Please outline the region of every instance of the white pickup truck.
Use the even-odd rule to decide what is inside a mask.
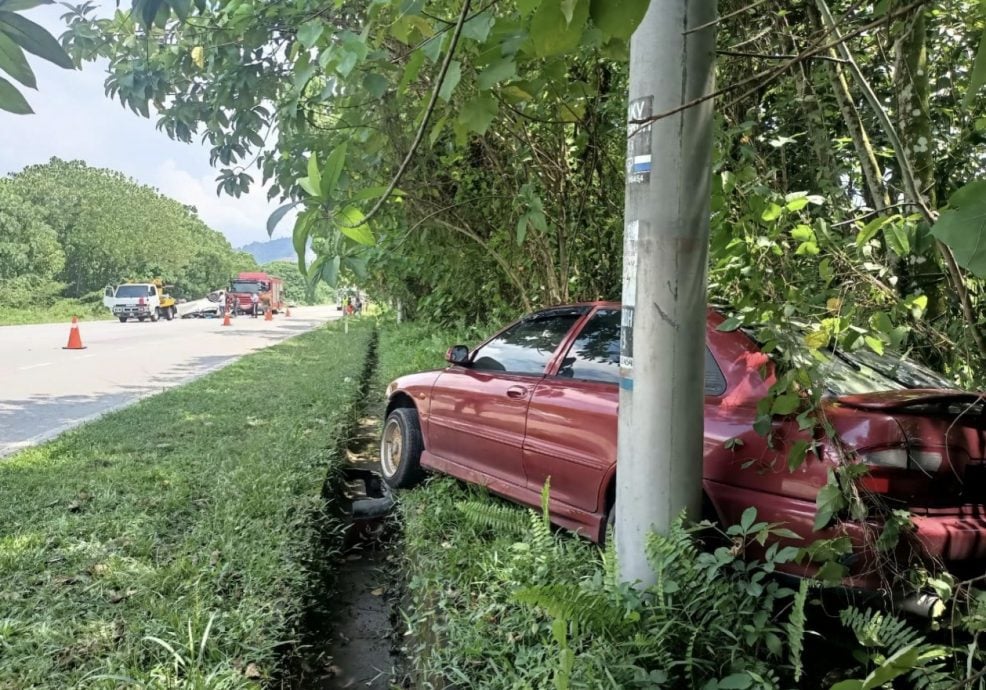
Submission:
[[[146,320],[155,321],[161,318],[172,320],[177,314],[176,302],[174,298],[163,292],[162,287],[154,283],[127,283],[114,287],[108,286],[104,293],[103,303],[121,322],[126,322],[130,317],[142,322]]]

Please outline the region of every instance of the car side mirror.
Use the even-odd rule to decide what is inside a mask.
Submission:
[[[469,348],[464,345],[455,345],[447,350],[445,357],[446,361],[454,365],[464,365],[468,363],[469,357]]]

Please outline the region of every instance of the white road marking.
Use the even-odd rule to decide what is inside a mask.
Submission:
[[[37,368],[49,366],[53,364],[52,362],[41,363],[22,367],[20,366],[18,370],[24,371]]]

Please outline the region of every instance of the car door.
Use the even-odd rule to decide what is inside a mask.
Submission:
[[[565,308],[542,312],[526,317],[495,336],[474,351],[467,365],[450,367],[439,376],[432,389],[428,424],[429,452],[449,462],[508,481],[523,488],[526,484],[523,466],[522,447],[526,426],[526,418],[530,397],[567,333],[587,309],[583,308]]]
[[[620,307],[602,307],[589,317],[558,364],[557,374],[546,376],[535,390],[528,413],[527,433],[524,446],[524,464],[530,490],[539,490],[550,476],[551,497],[580,510],[596,512],[606,509],[600,503],[603,492],[603,482],[616,461],[619,393]],[[707,346],[705,353],[705,418],[714,417],[727,381]]]
[[[527,432],[524,443],[524,464],[529,489],[540,491],[549,477],[551,498],[590,513],[596,511],[601,484],[616,458],[620,329],[620,308],[599,308],[587,320],[560,361],[556,374],[546,376],[535,389],[528,411]]]

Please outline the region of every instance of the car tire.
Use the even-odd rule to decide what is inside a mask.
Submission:
[[[169,321],[173,320],[174,316],[174,312],[172,308],[167,308],[163,311],[163,315],[165,320]]]
[[[159,311],[156,309],[150,313],[149,317],[148,317],[151,322],[157,322],[159,319],[160,315]]]
[[[119,316],[121,317],[118,317],[120,322],[122,323],[126,323],[128,321],[128,317],[123,316]]]
[[[424,473],[420,466],[420,455],[424,448],[417,411],[413,408],[397,408],[390,413],[385,422],[380,445],[380,461],[381,473],[387,484],[393,488],[409,488],[419,483],[424,478]]]

